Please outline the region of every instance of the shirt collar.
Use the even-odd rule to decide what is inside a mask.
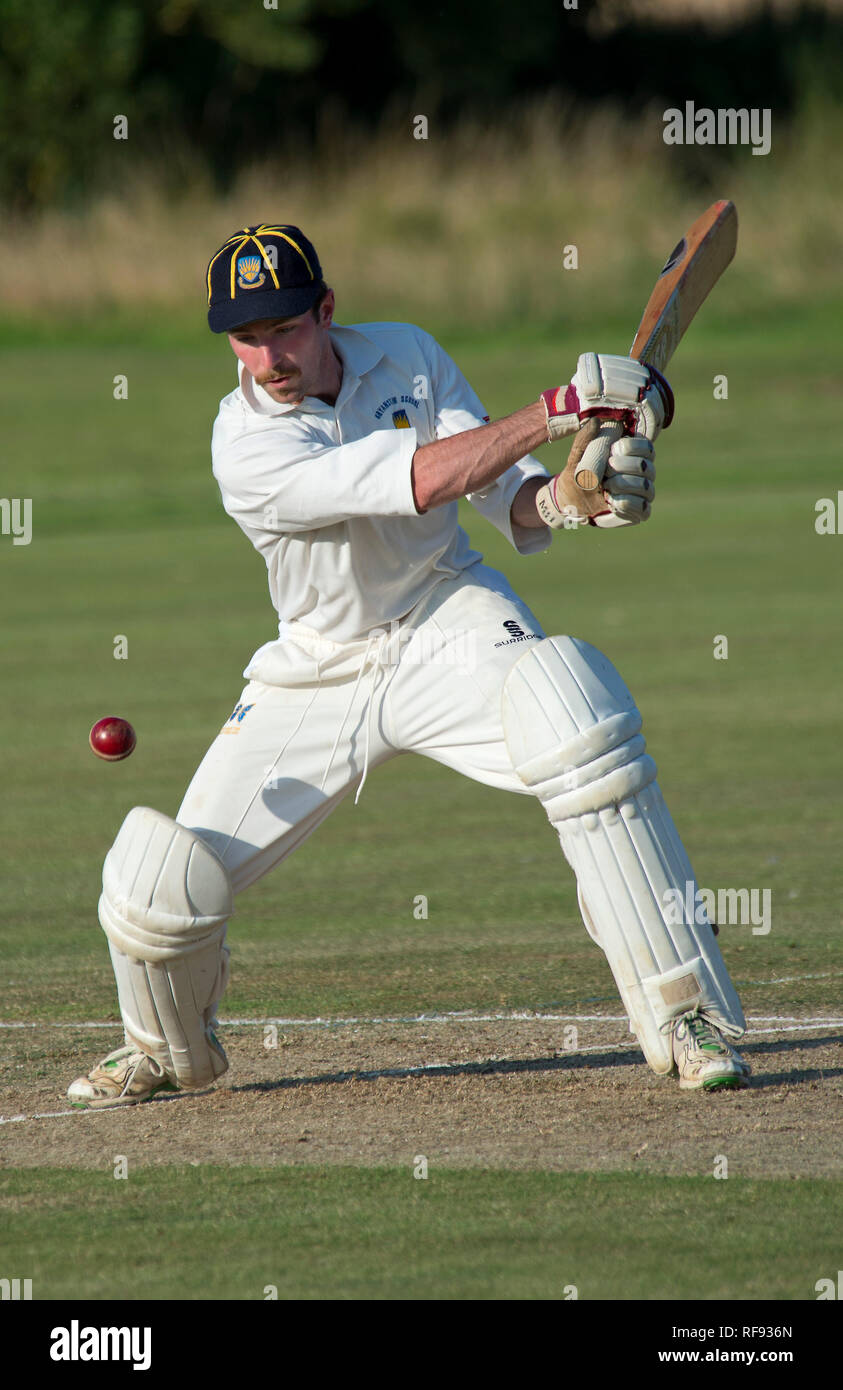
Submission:
[[[379,362],[384,354],[374,341],[357,329],[335,324],[329,330],[331,340],[343,363],[343,379],[336,405],[343,404],[356,390],[361,378]],[[307,396],[298,405],[278,403],[257,383],[241,361],[238,366],[240,391],[249,409],[258,414],[266,416],[280,416],[296,410],[303,414],[323,412],[334,408],[317,398]]]

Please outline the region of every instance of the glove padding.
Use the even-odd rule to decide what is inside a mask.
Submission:
[[[590,516],[589,523],[605,529],[640,523],[649,519],[655,494],[654,448],[650,440],[641,435],[625,436],[614,444],[609,455],[606,471],[599,489],[608,505],[610,511]]]
[[[585,492],[576,481],[576,471],[588,447],[596,441],[601,429],[600,418],[592,418],[579,430],[564,470],[550,479],[536,494],[537,509],[545,524],[554,529],[575,527],[586,523],[606,529],[639,523],[649,518],[655,493],[654,449],[650,441],[640,435],[624,436],[614,442],[608,456],[605,474],[600,486]]]
[[[622,422],[625,433],[642,435],[653,442],[663,427],[667,428],[673,419],[674,399],[669,383],[656,369],[635,359],[585,352],[578,359],[577,370],[569,385],[543,392],[541,397],[548,420],[548,442],[574,433],[585,420],[596,415]]]

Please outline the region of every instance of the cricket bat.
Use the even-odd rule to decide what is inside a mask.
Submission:
[[[692,225],[671,253],[657,280],[630,348],[630,356],[663,372],[698,310],[733,258],[737,242],[737,211],[732,201],[721,200],[712,204]],[[575,471],[576,482],[583,491],[594,491],[599,485],[601,477],[589,466],[587,456]],[[623,426],[618,422],[608,421],[601,427],[601,435],[611,432],[617,439],[623,435]]]

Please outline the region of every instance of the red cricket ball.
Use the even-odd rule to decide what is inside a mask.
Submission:
[[[119,761],[129,756],[135,748],[136,736],[132,725],[125,719],[115,716],[107,716],[97,721],[89,732],[89,744],[93,752],[100,758],[110,761]]]

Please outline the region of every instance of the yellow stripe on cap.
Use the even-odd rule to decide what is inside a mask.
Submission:
[[[280,289],[280,285],[274,268],[271,261],[267,256],[265,249],[256,234],[252,237],[261,254],[265,267],[269,270],[276,289]],[[261,232],[262,228],[257,230]]]
[[[229,237],[220,249],[212,259],[208,267],[207,278],[208,300],[209,306],[211,301],[211,273],[216,262],[233,243],[239,241],[246,233],[246,239],[248,239],[249,228],[243,228],[241,231]]]
[[[313,270],[308,260],[300,246],[290,237],[284,233],[279,233],[298,253],[304,261],[310,275],[311,280],[316,279]]]
[[[311,280],[316,279],[313,270],[305,254],[302,249],[295,240],[288,235],[285,227],[279,226],[272,226],[262,225],[255,230],[261,234],[273,234],[279,236],[284,240],[302,257],[308,270]]]
[[[231,252],[230,267],[230,297],[232,301],[236,298],[235,283],[235,273],[237,258],[242,249],[246,247],[249,241],[252,240],[251,234],[245,236]]]
[[[213,268],[216,262],[224,253],[226,246],[223,246],[212,259],[208,266],[207,279],[208,301],[209,307],[211,302],[211,276]]]

